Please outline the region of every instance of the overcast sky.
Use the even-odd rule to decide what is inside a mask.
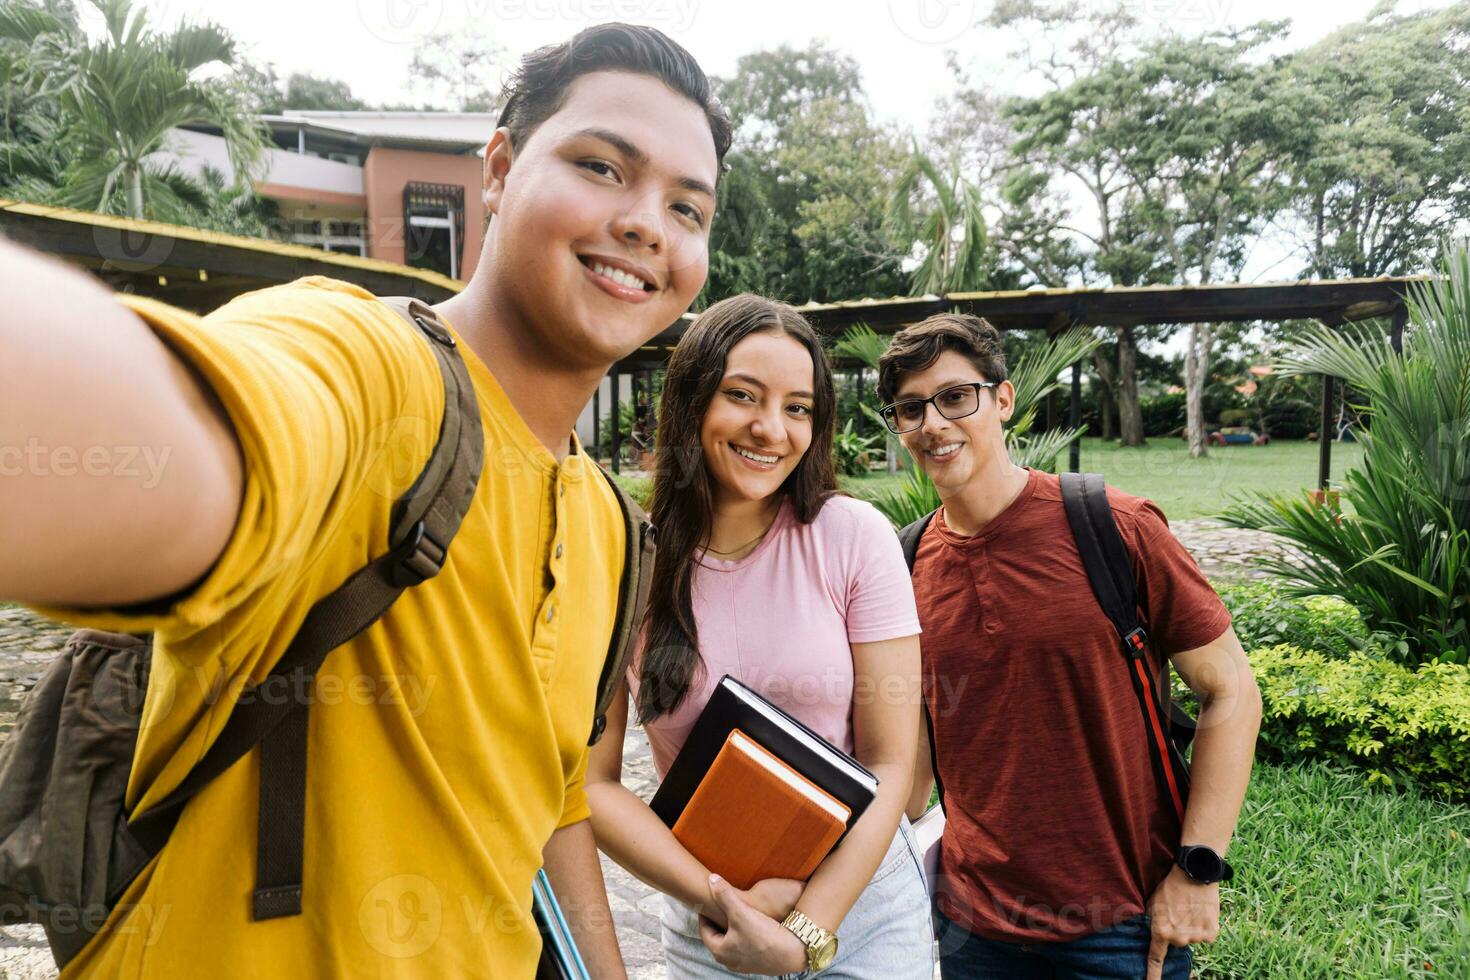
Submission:
[[[165,23],[183,16],[220,22],[234,33],[254,60],[274,63],[281,75],[302,71],[343,79],[358,96],[375,103],[414,99],[407,71],[414,43],[436,30],[481,31],[504,47],[512,59],[538,46],[563,40],[586,25],[617,19],[657,26],[687,47],[712,74],[730,74],[740,55],[786,43],[797,47],[819,38],[858,60],[873,107],[885,118],[923,125],[937,97],[953,88],[944,58],[950,48],[1003,92],[1017,87],[1001,55],[1003,39],[976,25],[993,7],[989,0],[545,0],[249,0],[225,3],[218,0],[146,0],[148,7]],[[1140,17],[1159,28],[1188,33],[1249,24],[1265,18],[1291,18],[1293,25],[1292,47],[1305,44],[1371,11],[1377,0],[1131,0]],[[1402,0],[1401,11],[1441,5],[1433,0]]]

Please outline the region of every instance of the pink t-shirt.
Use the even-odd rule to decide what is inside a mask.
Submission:
[[[849,754],[853,751],[852,713],[854,678],[851,645],[917,635],[920,630],[909,573],[894,528],[870,503],[833,495],[809,526],[796,521],[790,503],[784,503],[765,539],[748,555],[734,562],[703,555],[693,572],[692,603],[703,666],[681,706],[646,726],[657,774],[663,778],[720,679],[728,673],[756,690]],[[635,696],[638,685],[637,657],[628,678]],[[882,696],[880,690],[864,690],[866,697]]]

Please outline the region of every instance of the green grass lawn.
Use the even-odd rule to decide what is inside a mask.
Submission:
[[[1200,980],[1470,977],[1470,809],[1363,785],[1362,776],[1320,764],[1288,767],[1257,764],[1229,856],[1237,871],[1237,880],[1222,890],[1222,933],[1215,944],[1195,948]]]
[[[1306,442],[1277,442],[1264,446],[1231,446],[1211,449],[1206,458],[1190,459],[1184,440],[1159,438],[1150,440],[1145,447],[1127,448],[1095,438],[1085,438],[1082,445],[1081,466],[1084,472],[1101,472],[1109,484],[1156,502],[1172,520],[1212,516],[1222,510],[1234,493],[1250,488],[1274,492],[1297,493],[1316,486],[1319,446]],[[1346,468],[1361,461],[1362,446],[1350,443],[1332,446],[1332,480],[1340,481]],[[882,472],[863,477],[843,479],[843,487],[862,496],[893,478]],[[1059,469],[1065,470],[1068,461],[1065,452],[1059,459]]]

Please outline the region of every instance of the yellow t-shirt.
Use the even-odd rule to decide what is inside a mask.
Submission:
[[[535,439],[484,364],[461,343],[484,423],[485,463],[474,498],[439,576],[406,591],[375,625],[328,656],[316,679],[309,729],[303,915],[255,922],[250,914],[256,862],[257,752],[240,761],[188,803],[167,847],[125,893],[107,928],[66,967],[65,977],[332,977],[532,977],[540,944],[531,916],[531,882],[552,831],[588,817],[583,781],[598,678],[614,621],[625,535],[616,498],[588,461],[575,452],[560,463]],[[246,462],[243,504],[230,542],[207,578],[159,617],[70,609],[44,612],[101,629],[155,630],[153,666],[128,794],[129,806],[150,806],[175,787],[221,731],[241,685],[266,676],[313,603],[386,549],[392,507],[429,458],[442,416],[443,383],[425,337],[363,289],[333,279],[315,277],[245,295],[203,318],[146,299],[121,298],[206,378],[232,420]]]

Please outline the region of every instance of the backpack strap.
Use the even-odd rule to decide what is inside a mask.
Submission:
[[[1189,772],[1180,747],[1170,736],[1170,726],[1159,704],[1157,691],[1147,657],[1148,636],[1139,619],[1137,589],[1129,556],[1107,499],[1104,481],[1099,474],[1062,473],[1060,479],[1064,509],[1096,599],[1117,632],[1150,742],[1149,754],[1156,772],[1181,823],[1189,790]],[[1185,714],[1175,707],[1170,711],[1175,717]],[[1187,727],[1192,735],[1192,719]]]
[[[904,557],[911,575],[914,569],[919,544],[937,512],[937,508],[901,529],[898,534]],[[928,737],[932,772],[941,807],[944,801],[944,789],[938,766],[937,751],[933,721],[926,697],[923,701],[923,715]]]
[[[446,560],[449,546],[472,500],[483,463],[483,436],[476,395],[453,336],[431,308],[420,301],[402,298],[383,300],[422,332],[435,356],[445,388],[444,412],[437,443],[423,472],[395,506],[388,551],[348,578],[342,585],[313,605],[289,646],[260,686],[290,692],[291,698],[261,697],[236,705],[218,738],[175,790],[143,814],[134,814],[128,828],[150,860],[161,850],[189,799],[260,743],[261,774],[257,837],[257,884],[252,908],[256,920],[300,913],[304,838],[306,755],[309,698],[302,700],[327,654],[374,624],[405,589],[437,575]]]
[[[596,467],[613,491],[623,516],[625,531],[625,552],[615,620],[608,651],[599,680],[595,715],[588,742],[589,746],[597,744],[606,728],[606,716],[620,687],[620,683],[632,656],[648,604],[655,556],[655,528],[644,511],[601,466]]]

